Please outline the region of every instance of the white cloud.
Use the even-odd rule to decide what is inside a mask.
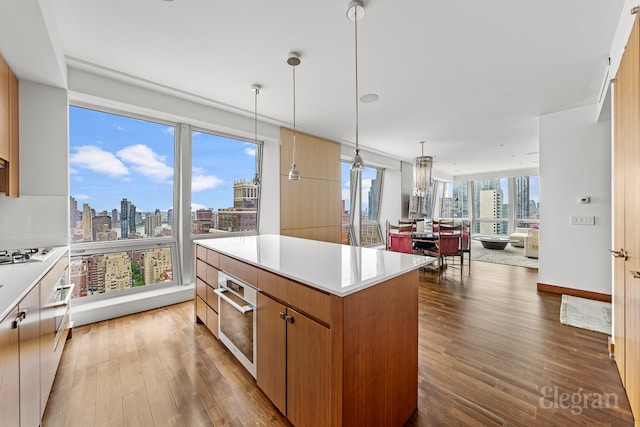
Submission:
[[[200,209],[207,209],[209,208],[205,205],[194,203],[195,204],[191,204],[191,211],[194,212]]]
[[[169,127],[163,130],[165,131],[162,132],[172,135],[176,134],[175,133],[175,127]]]
[[[75,153],[70,156],[70,164],[89,169],[95,172],[103,173],[113,177],[118,177],[125,176],[129,174],[127,167],[116,157],[113,154],[94,146],[85,145],[77,148]]]
[[[118,124],[113,124],[113,126],[116,130],[120,131],[124,131],[125,129],[124,127]]]
[[[256,153],[256,149],[253,147],[245,147],[244,149],[244,153],[250,156],[255,157]]]
[[[362,179],[362,189],[364,193],[368,193],[371,188],[372,184],[372,179],[370,178],[368,179]]]
[[[191,186],[192,192],[198,192],[207,190],[212,189],[219,185],[223,183],[224,181],[214,175],[204,175],[203,173],[204,171],[200,168],[196,168],[198,169],[194,169],[193,173]]]
[[[69,169],[69,173],[70,175],[77,174],[80,172],[77,169],[73,168],[70,167]]]
[[[85,194],[78,194],[73,196],[75,200],[86,200],[90,198],[91,197]]]
[[[165,183],[173,177],[173,169],[165,163],[166,158],[156,153],[148,146],[141,144],[137,144],[119,150],[116,154],[119,158],[128,163],[132,164],[132,169],[138,173],[151,179],[156,182]]]

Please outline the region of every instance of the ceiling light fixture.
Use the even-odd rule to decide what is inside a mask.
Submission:
[[[414,184],[413,193],[417,196],[424,197],[427,193],[433,182],[432,176],[433,162],[433,156],[424,156],[424,145],[425,141],[421,141],[421,156],[417,157],[414,162]]]
[[[261,85],[255,83],[252,87],[252,92],[254,92],[254,142],[256,147],[255,154],[255,175],[252,182],[254,186],[260,186],[260,173],[259,175],[260,168],[258,143],[257,134],[257,103],[258,95],[261,89]]]
[[[363,18],[365,10],[361,0],[352,0],[349,4],[346,15],[349,19],[354,21],[355,47],[355,110],[356,114],[355,129],[355,151],[353,160],[351,164],[351,170],[362,171],[365,165],[359,153],[359,131],[358,126],[359,112],[358,79],[358,20]]]
[[[293,180],[296,181],[300,179],[300,175],[297,169],[296,160],[296,92],[295,71],[295,67],[299,65],[301,62],[299,55],[295,52],[291,52],[287,60],[287,64],[292,67],[293,83],[293,153],[292,164],[291,169],[288,176],[289,180]]]

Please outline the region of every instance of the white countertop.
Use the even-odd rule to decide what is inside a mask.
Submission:
[[[198,240],[195,243],[280,275],[339,296],[344,296],[435,262],[436,258],[417,255],[413,255],[369,248],[364,248],[284,236],[263,234],[264,235],[204,239]]]
[[[64,255],[68,248],[67,246],[53,248],[50,255],[43,261],[32,261],[24,263],[0,265],[0,306],[0,321],[6,317],[17,303],[21,301],[28,293],[63,255]]]

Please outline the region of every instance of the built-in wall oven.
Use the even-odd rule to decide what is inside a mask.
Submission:
[[[219,297],[219,339],[236,357],[251,374],[256,378],[256,353],[257,349],[256,334],[256,315],[255,311],[257,299],[257,289],[250,285],[232,276],[220,271],[218,275],[218,288],[214,291]]]

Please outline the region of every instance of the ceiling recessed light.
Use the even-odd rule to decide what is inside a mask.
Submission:
[[[376,94],[372,94],[374,93],[370,94],[367,94],[360,97],[360,101],[363,103],[371,103],[377,101],[379,98],[380,97]]]

